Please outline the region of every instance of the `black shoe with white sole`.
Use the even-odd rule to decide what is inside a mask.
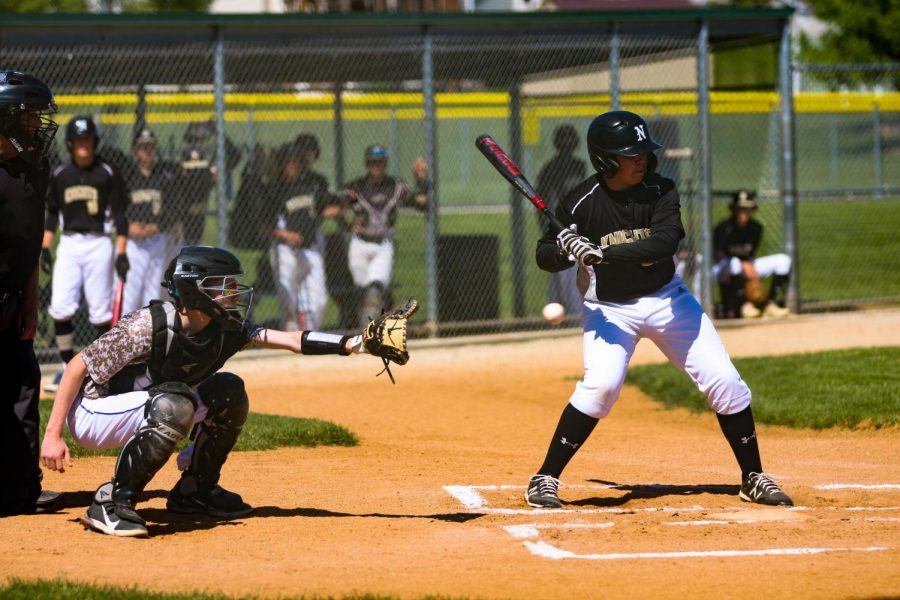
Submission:
[[[169,493],[166,506],[169,511],[185,514],[207,514],[211,516],[222,518],[236,518],[246,516],[253,510],[252,506],[243,501],[242,497],[238,494],[227,490],[218,485],[214,486],[211,491],[204,493],[199,491],[189,495],[181,495],[178,484]]]
[[[785,494],[770,475],[763,473],[750,473],[742,483],[739,495],[742,500],[766,505],[777,506],[793,506],[793,502],[790,497]]]
[[[530,480],[525,493],[525,500],[529,506],[540,508],[560,508],[562,505],[558,497],[558,489],[561,482],[550,475],[538,474],[533,476]]]
[[[148,531],[145,525],[145,521],[137,514],[133,506],[124,504],[116,505],[112,500],[112,482],[101,485],[95,494],[94,499],[85,516],[80,520],[85,527],[104,534],[122,537],[148,537]]]

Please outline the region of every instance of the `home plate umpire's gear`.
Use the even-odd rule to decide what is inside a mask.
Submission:
[[[50,149],[59,125],[48,116],[58,111],[52,92],[42,81],[30,75],[14,70],[0,71],[0,130],[18,152],[19,157],[32,164],[39,165]],[[29,120],[26,115],[32,112],[37,118]]]
[[[389,362],[394,362],[400,365],[406,364],[410,358],[407,349],[407,320],[418,310],[418,303],[415,299],[411,299],[404,304],[384,312],[381,316],[370,321],[363,333],[363,342],[366,349],[370,354],[380,357],[392,382],[395,382],[389,367]]]

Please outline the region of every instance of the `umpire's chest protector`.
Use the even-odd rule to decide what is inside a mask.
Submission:
[[[177,381],[193,386],[198,384],[220,369],[227,360],[245,346],[247,339],[244,330],[223,330],[213,321],[198,335],[189,337],[182,332],[181,322],[175,307],[171,302],[154,301],[150,303],[153,331],[151,354],[147,369],[154,383]]]

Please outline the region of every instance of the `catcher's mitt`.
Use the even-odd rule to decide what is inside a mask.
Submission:
[[[407,349],[407,320],[418,310],[418,303],[415,299],[411,299],[404,304],[391,309],[369,322],[363,333],[363,344],[369,353],[382,359],[385,368],[382,372],[387,371],[392,383],[395,383],[389,367],[389,361],[402,365],[406,364],[410,358]]]

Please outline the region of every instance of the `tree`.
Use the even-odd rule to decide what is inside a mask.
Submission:
[[[832,71],[816,76],[833,87],[855,87],[861,84],[890,83],[897,84],[898,76],[876,69],[879,63],[900,63],[900,0],[870,0],[862,2],[848,2],[844,0],[809,0],[814,16],[829,24],[829,28],[817,41],[801,33],[799,58],[805,62],[821,64],[847,63],[873,65],[874,69],[849,71]],[[891,76],[889,82],[885,78],[886,74]]]
[[[114,8],[123,12],[207,12],[213,0],[101,0],[100,4],[106,12]],[[89,8],[89,0],[0,0],[0,13],[7,12],[30,13],[75,12],[87,12]]]

